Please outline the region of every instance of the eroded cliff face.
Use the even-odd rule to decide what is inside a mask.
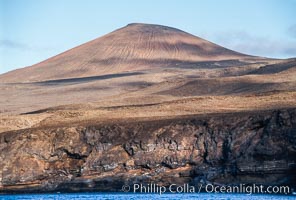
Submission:
[[[191,116],[162,120],[140,120],[101,124],[76,125],[57,128],[38,128],[7,132],[0,134],[0,193],[8,192],[77,191],[120,191],[124,184],[143,183],[156,183],[160,185],[179,184],[187,183],[195,185],[199,183],[231,184],[254,183],[269,185],[289,185],[295,188],[296,182],[296,109],[283,109],[253,113],[238,113],[203,116]]]

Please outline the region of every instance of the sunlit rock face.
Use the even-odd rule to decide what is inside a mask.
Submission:
[[[186,183],[194,185],[201,183],[232,184],[248,183],[288,185],[295,187],[296,153],[296,109],[286,109],[262,112],[211,115],[207,117],[195,116],[155,121],[120,121],[116,123],[100,125],[90,124],[86,126],[31,129],[2,133],[0,137],[0,158],[1,192],[24,191],[120,191],[123,184],[156,182],[163,185],[169,185],[173,183],[181,184]]]

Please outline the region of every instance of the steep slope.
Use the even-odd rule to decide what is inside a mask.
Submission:
[[[249,56],[235,52],[217,45],[205,40],[177,29],[159,25],[141,24],[130,24],[125,27],[119,29],[104,36],[72,49],[35,65],[7,73],[0,76],[0,82],[20,82],[41,81],[53,79],[59,79],[79,77],[85,77],[106,74],[120,73],[130,71],[135,71],[167,66],[175,66],[179,64],[188,64],[203,61],[227,60],[232,59],[249,58]]]
[[[274,185],[285,185],[295,189],[296,183],[296,139],[295,135],[296,125],[296,109],[284,109],[282,110],[268,111],[257,113],[244,113],[216,115],[210,115],[206,117],[196,116],[190,116],[166,120],[132,121],[125,120],[110,124],[91,124],[84,126],[52,127],[39,128],[8,132],[0,134],[0,159],[0,193],[25,192],[48,192],[59,191],[63,192],[102,191],[112,191],[121,192],[122,186],[127,185],[131,186],[136,183],[145,185],[153,183],[168,187],[172,184],[180,185],[189,184],[195,186],[209,184],[221,185],[260,184],[267,186]]]

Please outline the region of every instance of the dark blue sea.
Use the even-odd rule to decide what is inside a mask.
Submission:
[[[116,193],[77,193],[73,194],[33,194],[11,195],[0,195],[0,199],[7,200],[29,200],[33,199],[42,200],[76,200],[80,199],[84,200],[92,200],[96,199],[105,200],[152,200],[156,199],[165,200],[175,200],[179,199],[186,200],[196,199],[205,200],[247,200],[251,199],[260,200],[281,200],[279,199],[288,200],[295,200],[296,196],[274,195],[259,195],[251,194],[253,195],[241,194],[209,194],[205,193],[197,194],[161,194],[163,195],[155,194],[144,194],[124,193],[120,194]]]

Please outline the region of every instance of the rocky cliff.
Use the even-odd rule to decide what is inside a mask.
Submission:
[[[0,133],[0,193],[23,192],[72,191],[120,191],[124,184],[141,183],[149,183],[153,182],[163,185],[188,183],[194,185],[200,183],[228,184],[255,183],[269,185],[289,185],[295,188],[296,184],[296,109],[282,109],[276,110],[226,114],[213,114],[205,116],[197,115],[185,116],[172,119],[154,120],[147,119],[130,121],[120,121],[109,123],[73,124],[69,126],[31,128],[22,130]]]

